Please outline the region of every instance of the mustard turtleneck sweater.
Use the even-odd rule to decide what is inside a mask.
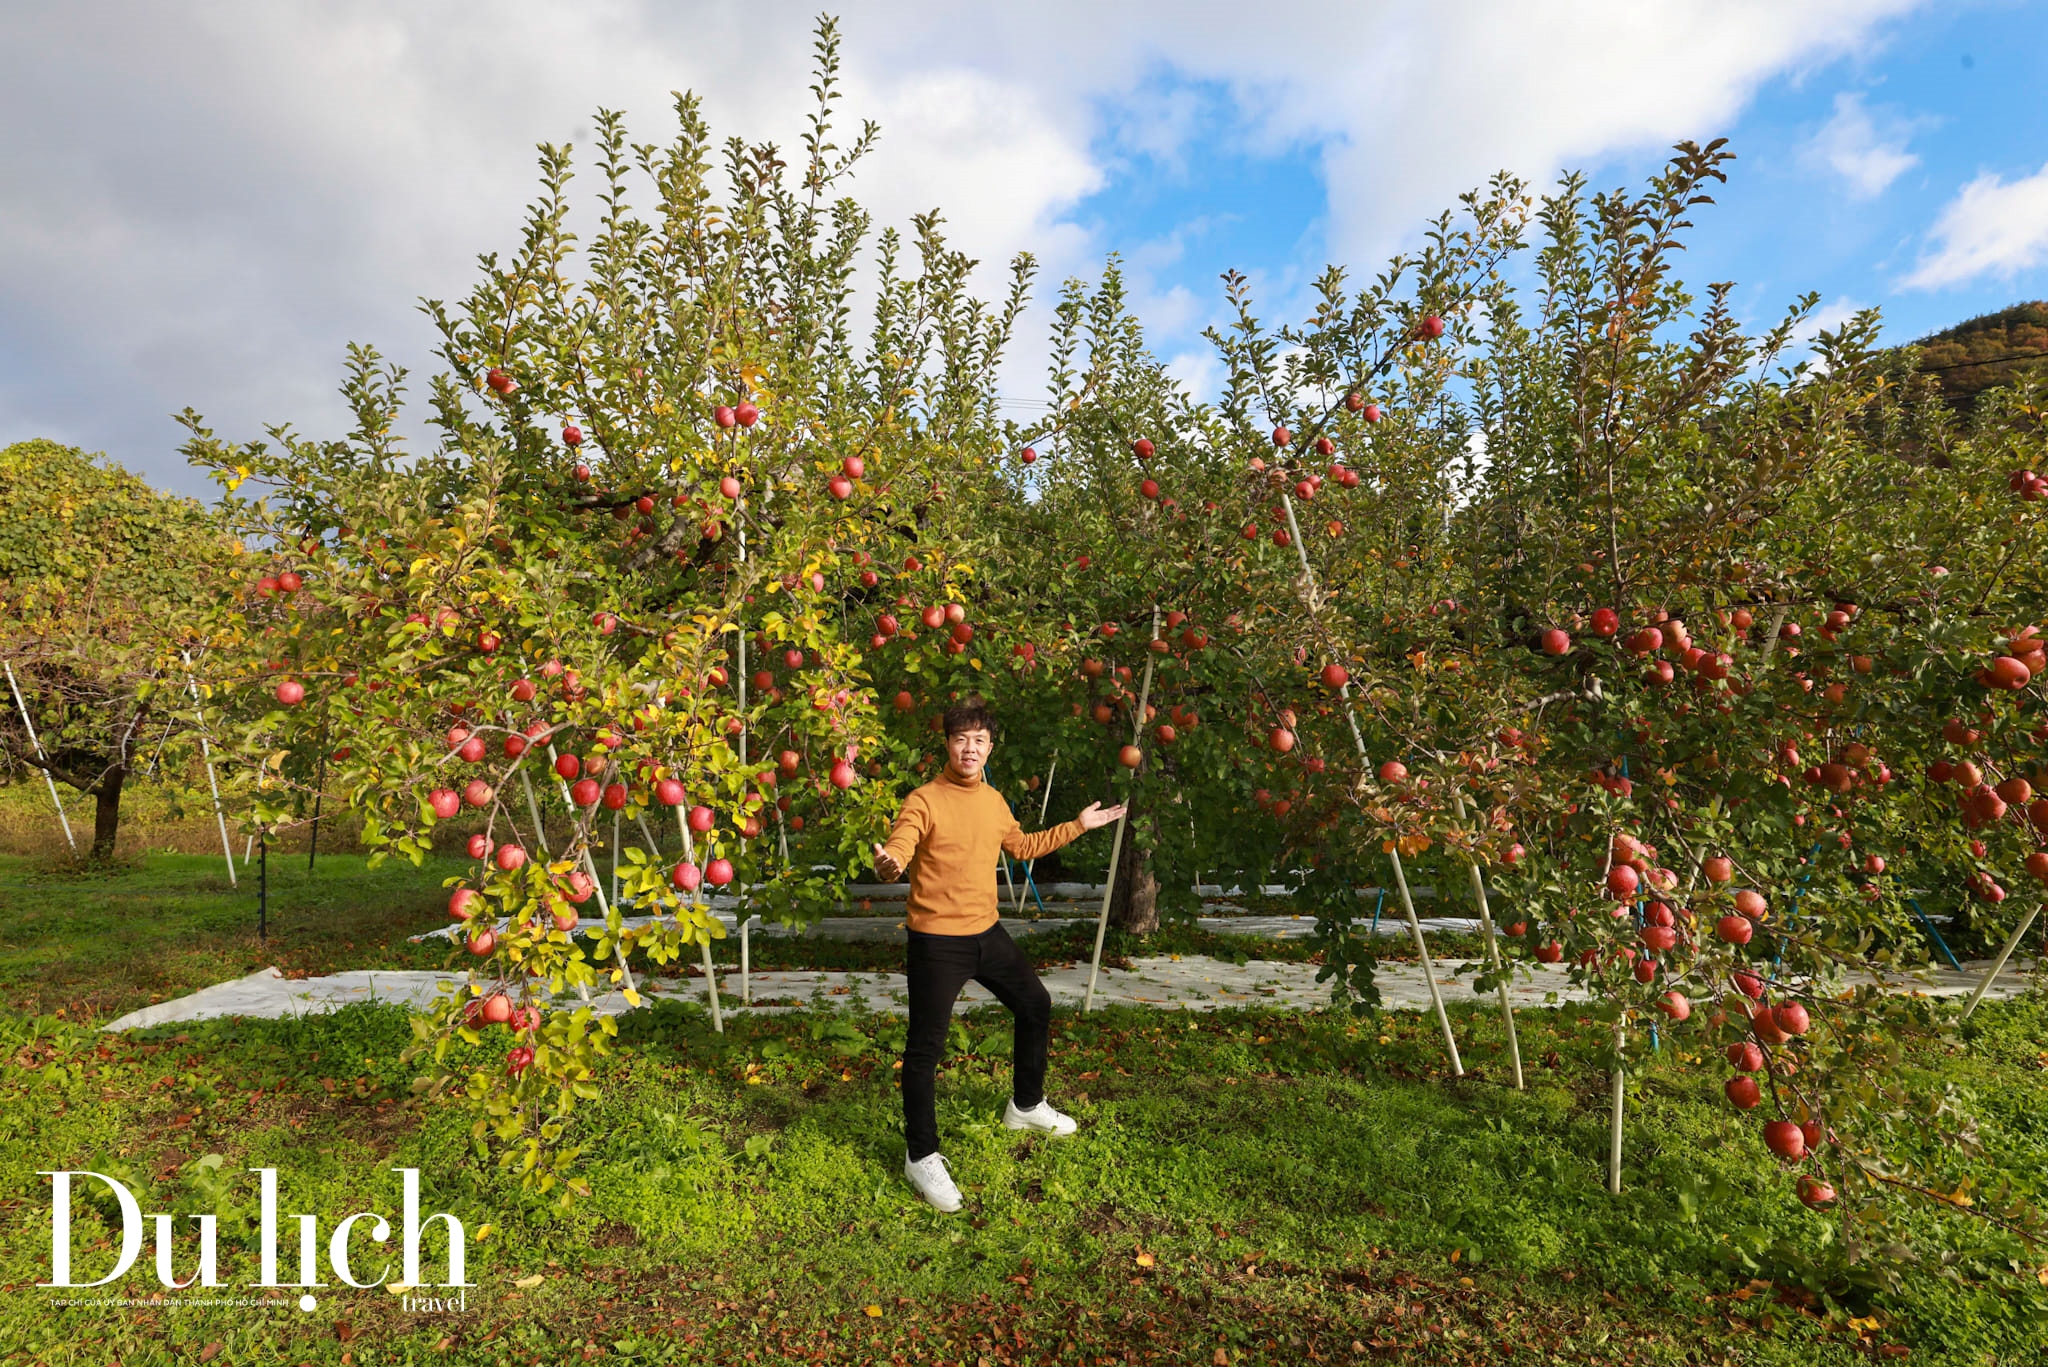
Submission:
[[[974,935],[998,923],[997,850],[1021,860],[1033,860],[1055,851],[1084,832],[1077,820],[1034,833],[1024,833],[1001,794],[981,779],[962,780],[947,767],[936,779],[911,792],[895,822],[884,850],[909,874],[908,925],[913,930],[935,934]]]

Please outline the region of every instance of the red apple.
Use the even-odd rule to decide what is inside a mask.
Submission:
[[[1388,784],[1397,784],[1407,780],[1408,774],[1405,765],[1394,759],[1382,763],[1377,770],[1379,781]]]
[[[494,993],[483,1001],[481,1014],[486,1022],[493,1024],[504,1024],[511,1019],[513,1009],[509,998],[501,992]]]
[[[579,807],[591,807],[597,803],[601,794],[601,786],[595,779],[583,778],[574,783],[570,789],[571,800]]]
[[[714,420],[717,426],[723,429],[730,429],[735,425],[736,417],[734,410],[730,406],[720,405],[714,409]]]
[[[1625,864],[1617,864],[1609,870],[1606,880],[1608,894],[1616,899],[1625,900],[1632,897],[1638,889],[1639,879],[1635,869]]]
[[[1734,903],[1736,910],[1745,917],[1753,920],[1763,916],[1768,906],[1762,895],[1751,889],[1744,889],[1735,894]]]
[[[854,490],[854,484],[842,474],[835,475],[828,480],[828,491],[835,500],[846,500]]]
[[[732,864],[725,858],[717,858],[710,861],[705,870],[705,879],[714,886],[724,886],[732,882],[735,875]]]
[[[493,929],[486,927],[473,936],[467,943],[467,947],[472,956],[487,957],[495,950],[496,934]]]
[[[856,773],[853,765],[845,757],[835,760],[829,771],[829,780],[835,787],[843,790],[851,787],[856,779]]]
[[[715,813],[707,806],[699,805],[692,808],[687,816],[687,823],[692,832],[705,833],[713,829],[716,823]]]
[[[675,887],[686,892],[693,892],[699,887],[702,880],[701,872],[694,863],[686,861],[676,864],[670,879]]]
[[[735,477],[728,475],[721,478],[719,482],[719,490],[722,496],[729,500],[737,500],[741,492],[741,484]]]
[[[627,787],[620,783],[612,783],[605,787],[602,797],[602,803],[607,810],[620,811],[627,804],[629,795]]]
[[[1757,1072],[1765,1066],[1765,1057],[1759,1045],[1750,1041],[1742,1041],[1729,1046],[1726,1052],[1730,1064],[1742,1072]]]
[[[1799,1002],[1788,1002],[1775,1008],[1772,1013],[1773,1022],[1779,1030],[1789,1036],[1798,1036],[1806,1033],[1811,1023],[1807,1009]]]
[[[1134,769],[1138,768],[1143,762],[1143,751],[1135,745],[1124,745],[1119,751],[1118,756],[1120,764],[1127,768]]]
[[[443,820],[452,818],[460,811],[461,801],[457,793],[448,788],[438,788],[430,792],[428,800],[430,808],[436,817]]]
[[[1155,448],[1153,443],[1150,439],[1142,437],[1134,441],[1132,449],[1139,459],[1149,459],[1153,456]]]
[[[1761,1089],[1754,1077],[1738,1076],[1729,1079],[1724,1085],[1724,1093],[1729,1101],[1739,1109],[1746,1110],[1754,1108],[1761,1101]]]
[[[1764,1139],[1770,1151],[1785,1160],[1797,1160],[1803,1157],[1807,1151],[1805,1137],[1799,1125],[1789,1120],[1777,1120],[1766,1123],[1764,1127]]]
[[[1037,458],[1037,454],[1033,448],[1026,447],[1021,454],[1021,461],[1027,465],[1034,463]]]
[[[1732,880],[1733,872],[1732,860],[1725,856],[1716,855],[1706,859],[1703,864],[1703,871],[1711,882],[1718,884],[1724,884]]]
[[[1808,1175],[1802,1175],[1797,1184],[1798,1199],[1809,1208],[1821,1209],[1833,1204],[1837,1197],[1836,1189],[1823,1179]]]
[[[753,403],[743,401],[733,409],[733,416],[739,426],[749,428],[755,425],[759,418],[759,410]]]
[[[1571,641],[1569,634],[1559,628],[1553,628],[1546,631],[1542,638],[1542,647],[1545,653],[1555,656],[1562,656],[1570,651]]]
[[[1331,663],[1325,666],[1321,672],[1321,680],[1325,687],[1334,690],[1342,689],[1349,681],[1348,671],[1341,664]]]
[[[287,679],[277,685],[275,691],[276,700],[286,706],[295,706],[302,702],[306,694],[303,684],[296,680]]]
[[[449,915],[455,920],[469,920],[476,914],[481,896],[476,890],[469,888],[457,888],[451,895],[448,906]]]
[[[573,448],[579,446],[583,440],[583,434],[580,428],[573,424],[563,426],[561,437],[565,444]]]
[[[1754,927],[1751,921],[1745,917],[1731,914],[1720,917],[1716,924],[1716,934],[1724,942],[1735,945],[1747,945],[1753,936]]]
[[[1659,1000],[1658,1006],[1672,1021],[1683,1021],[1689,1018],[1691,1011],[1691,1005],[1688,998],[1682,993],[1673,991],[1665,993]]]
[[[516,382],[505,370],[493,366],[487,373],[486,380],[488,387],[500,394],[508,393],[516,387]]]
[[[1417,328],[1417,335],[1421,338],[1431,340],[1441,337],[1444,331],[1444,322],[1440,316],[1432,314],[1424,317],[1420,322]]]
[[[1293,732],[1283,727],[1275,727],[1269,732],[1268,744],[1276,753],[1289,753],[1295,746],[1296,738]]]
[[[523,848],[516,844],[506,844],[499,847],[495,856],[495,863],[500,870],[507,872],[514,872],[525,864],[527,856]]]
[[[1289,445],[1291,441],[1291,432],[1284,426],[1276,426],[1273,431],[1272,436],[1273,445],[1277,448],[1283,448]]]

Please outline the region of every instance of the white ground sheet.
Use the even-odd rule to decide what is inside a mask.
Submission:
[[[279,1018],[328,1011],[356,1002],[379,1001],[415,1006],[433,1001],[441,984],[461,985],[463,975],[432,971],[358,971],[292,981],[274,967],[127,1014],[103,1028],[116,1031],[228,1016]],[[1246,1006],[1314,1011],[1330,1007],[1329,984],[1315,983],[1316,965],[1254,960],[1240,966],[1201,956],[1133,957],[1131,970],[1103,968],[1095,996],[1099,1004],[1199,1010]],[[720,1007],[729,1012],[778,1012],[817,1006],[840,1008],[858,1003],[873,1011],[900,1014],[905,1010],[905,975],[879,972],[757,971],[748,976],[752,1006],[741,1006],[741,974],[720,968]],[[1386,964],[1377,977],[1385,1008],[1420,1011],[1429,1005],[1427,986],[1415,965]],[[1541,1007],[1578,999],[1561,966],[1539,966],[1510,993],[1518,1007]],[[1945,997],[1967,995],[1990,967],[1989,961],[1965,962],[1963,972],[1932,970],[1919,979],[1897,979],[1894,989]],[[1056,1005],[1076,1008],[1083,999],[1090,970],[1086,963],[1042,966],[1040,973]],[[640,984],[644,1003],[669,997],[706,1002],[705,979],[643,980]],[[1437,978],[1447,1002],[1494,1001],[1492,993],[1479,998],[1457,971],[1470,961],[1436,960]],[[2031,963],[2011,962],[1987,995],[2006,999],[2025,991]],[[599,1012],[620,1013],[630,1009],[621,992],[594,994],[589,1004]],[[962,1013],[994,1001],[986,990],[970,982],[955,1009]]]

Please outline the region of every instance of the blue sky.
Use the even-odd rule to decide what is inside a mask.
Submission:
[[[1598,188],[1640,184],[1678,138],[1729,137],[1740,156],[1717,207],[1700,211],[1683,272],[1692,283],[1732,278],[1745,319],[1766,327],[1801,290],[1819,291],[1825,320],[1875,304],[1899,341],[2020,299],[2048,297],[2048,0],[1937,4],[1919,0],[1280,0],[1249,11],[1236,0],[867,0],[842,12],[845,114],[879,120],[883,142],[852,188],[888,224],[937,205],[996,291],[1003,261],[1027,248],[1042,260],[1041,292],[1003,380],[1022,417],[1040,392],[1047,301],[1062,280],[1123,256],[1156,350],[1198,389],[1212,373],[1199,331],[1220,314],[1222,270],[1252,275],[1269,320],[1298,314],[1306,281],[1334,259],[1362,278],[1418,238],[1425,219],[1501,168],[1547,184],[1562,167],[1583,168]],[[792,144],[805,108],[814,0],[496,0],[486,22],[458,0],[339,0],[313,7],[244,0],[77,0],[0,8],[0,46],[16,57],[0,104],[0,442],[44,435],[108,453],[160,483],[198,493],[170,415],[190,404],[226,435],[251,438],[276,421],[330,436],[346,421],[334,392],[348,341],[368,341],[422,374],[434,361],[416,300],[466,292],[478,252],[514,246],[540,140],[587,142],[591,109],[624,109],[636,141],[664,137],[671,90],[696,89],[717,132]]]
[[[2048,298],[2048,220],[2021,247],[1972,270],[1973,258],[1943,265],[1942,220],[1972,181],[2009,200],[2016,185],[2037,177],[2043,187],[2012,210],[2048,216],[2048,5],[1985,2],[1927,9],[1888,24],[1869,49],[1767,79],[1731,120],[1700,128],[1698,140],[1725,135],[1738,155],[1714,206],[1699,209],[1681,270],[1689,282],[1736,280],[1738,305],[1753,327],[1767,327],[1804,290],[1822,294],[1816,317],[1829,324],[1864,306],[1882,309],[1887,340],[1906,341],[2023,299]],[[1274,301],[1292,301],[1326,262],[1346,256],[1331,238],[1324,142],[1303,138],[1276,147],[1255,138],[1225,85],[1161,67],[1147,73],[1139,102],[1180,104],[1196,131],[1168,152],[1146,147],[1144,131],[1131,129],[1129,96],[1101,103],[1096,149],[1108,182],[1072,207],[1069,218],[1118,251],[1146,278],[1162,354],[1202,348],[1195,335],[1219,306],[1218,274],[1232,267],[1260,276]],[[1592,190],[1637,186],[1662,167],[1666,143],[1563,163],[1587,173]],[[1362,277],[1382,258],[1353,255],[1344,262]]]

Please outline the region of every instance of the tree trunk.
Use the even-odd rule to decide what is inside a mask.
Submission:
[[[1128,933],[1146,935],[1158,930],[1157,883],[1149,851],[1139,847],[1135,825],[1127,832],[1111,902],[1109,923]]]
[[[94,836],[89,857],[95,861],[111,859],[114,854],[118,830],[120,801],[126,772],[117,768],[110,772],[93,793],[96,800]]]

